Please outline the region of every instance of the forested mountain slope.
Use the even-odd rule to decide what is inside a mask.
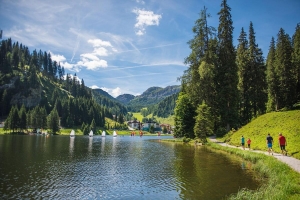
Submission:
[[[132,100],[136,97],[135,96],[131,94],[121,94],[123,95],[118,95],[120,96],[116,97],[116,99],[125,105],[126,105]]]
[[[22,131],[28,127],[35,128],[39,128],[46,127],[46,117],[53,112],[60,118],[61,126],[68,127],[76,126],[86,124],[103,127],[105,124],[105,116],[110,118],[115,114],[126,113],[127,111],[123,105],[100,94],[93,94],[91,89],[85,86],[84,80],[79,81],[76,75],[65,74],[64,68],[56,61],[52,61],[50,53],[35,50],[31,53],[27,47],[17,42],[12,44],[11,39],[1,40],[0,47],[0,114],[4,119],[7,117],[11,120],[13,116],[18,116],[17,112],[24,112],[26,116],[22,122],[26,121],[21,128],[19,122],[16,124],[6,123],[8,129],[15,128]]]
[[[174,86],[169,86],[165,88],[157,87],[151,87],[145,91],[142,95],[138,96],[137,96],[128,103],[128,109],[132,111],[139,111],[141,108],[156,104],[161,101],[167,97],[180,92],[180,86],[176,86],[178,85]]]

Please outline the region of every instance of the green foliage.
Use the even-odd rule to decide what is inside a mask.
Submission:
[[[277,108],[278,104],[277,106],[276,92],[278,91],[278,84],[277,82],[278,78],[275,69],[275,41],[273,37],[272,37],[270,45],[269,52],[267,57],[267,61],[266,66],[267,64],[267,80],[268,90],[267,88],[268,93],[267,110],[267,112],[278,110]]]
[[[195,137],[193,129],[195,121],[194,118],[195,114],[195,110],[187,94],[186,94],[180,91],[178,99],[176,102],[175,115],[174,119],[175,123],[174,136],[177,137],[184,137],[193,138]]]
[[[279,112],[274,112],[265,114],[255,119],[251,122],[238,130],[230,132],[222,138],[223,141],[227,140],[226,141],[233,145],[240,145],[240,137],[243,135],[246,139],[251,138],[252,142],[251,144],[253,149],[267,150],[266,141],[266,137],[269,132],[274,139],[274,150],[277,152],[281,152],[278,143],[278,134],[281,133],[285,136],[287,140],[288,146],[287,145],[288,154],[300,160],[300,150],[299,146],[300,140],[300,125],[299,121],[300,117],[300,110],[293,110],[295,111]]]
[[[56,109],[53,109],[47,118],[47,121],[48,129],[50,129],[50,132],[55,135],[56,134],[60,131],[59,124],[59,117],[58,113]]]
[[[64,80],[64,68],[59,65],[56,61],[52,61],[50,53],[34,50],[31,54],[26,46],[16,43],[12,44],[11,38],[0,42],[0,81],[1,85],[5,85],[5,90],[0,89],[0,112],[3,117],[7,117],[13,105],[19,108],[24,104],[25,106],[26,120],[22,109],[22,120],[18,122],[7,123],[7,125],[11,125],[9,129],[14,131],[18,129],[22,129],[26,126],[30,128],[47,128],[46,117],[52,109],[56,109],[61,120],[61,126],[66,127],[80,126],[83,123],[90,124],[94,118],[95,126],[103,127],[105,124],[105,117],[112,118],[113,114],[123,115],[127,113],[127,108],[115,100],[109,99],[98,94],[93,95],[92,90],[86,87],[83,80],[79,81],[75,73],[73,77],[69,74],[66,75],[66,80]],[[4,72],[5,76],[1,76]]]
[[[187,143],[191,141],[191,138],[183,137],[182,141],[185,143]]]
[[[255,38],[255,34],[252,22],[250,22],[249,33],[249,45],[246,38],[246,34],[242,28],[242,30],[239,39],[239,43],[238,47],[237,52],[236,62],[238,66],[238,73],[239,81],[238,86],[240,103],[239,101],[240,122],[242,125],[248,123],[252,118],[264,113],[266,109],[265,106],[265,102],[267,101],[265,67],[263,58],[261,50],[256,43]]]
[[[298,102],[300,102],[300,23],[298,23],[296,27],[296,30],[293,36],[292,41],[293,48],[292,57],[292,62],[294,66],[296,78],[296,97]]]
[[[168,97],[167,97],[163,100],[154,106],[148,108],[149,112],[150,110],[152,114],[158,117],[166,118],[171,115],[174,115],[174,110],[176,103],[176,101],[178,97],[178,93],[175,93]]]
[[[219,17],[218,38],[218,65],[216,74],[216,78],[218,87],[216,89],[217,93],[218,107],[218,111],[220,118],[220,126],[229,130],[233,127],[237,127],[238,111],[238,104],[239,100],[238,89],[237,87],[238,83],[237,66],[235,62],[236,55],[235,53],[235,49],[233,45],[233,24],[230,12],[231,8],[227,4],[227,0],[222,0],[220,13],[218,13]]]
[[[279,31],[277,40],[276,44],[275,57],[275,71],[278,77],[277,82],[278,88],[276,91],[276,95],[277,109],[281,109],[285,107],[291,108],[294,103],[296,103],[296,89],[297,81],[296,72],[294,66],[292,62],[292,54],[293,50],[291,42],[289,35],[285,33],[285,31],[281,28]]]
[[[205,142],[206,141],[206,137],[210,135],[213,135],[214,122],[211,116],[210,107],[209,107],[204,103],[206,102],[202,102],[202,104],[198,106],[197,110],[196,111],[197,115],[195,118],[195,123],[194,130],[195,136]]]
[[[165,88],[157,87],[152,87],[146,90],[143,94],[136,97],[129,102],[127,106],[128,110],[132,112],[138,112],[142,109],[146,107],[148,107],[158,103],[159,102],[172,95],[179,92],[180,88],[180,86],[176,85],[174,86],[169,86]]]

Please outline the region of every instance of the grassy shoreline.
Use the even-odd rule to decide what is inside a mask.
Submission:
[[[268,199],[272,200],[277,199],[300,199],[300,174],[291,169],[288,165],[279,161],[273,157],[249,151],[244,151],[236,148],[224,147],[215,143],[209,142],[207,146],[210,148],[221,151],[240,157],[246,161],[252,162],[252,169],[256,172],[261,179],[268,179],[262,185],[259,189],[254,191],[242,188],[235,194],[231,195],[228,199],[248,199],[252,200],[263,199]],[[183,139],[170,139],[162,141],[169,142],[183,142]],[[195,142],[194,141],[190,141],[189,144],[194,146]]]

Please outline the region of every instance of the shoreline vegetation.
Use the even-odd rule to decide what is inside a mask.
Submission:
[[[71,129],[67,128],[69,129],[61,129],[61,132],[58,134],[55,135],[61,135],[63,136],[70,135],[70,133],[73,129],[75,131],[75,135],[78,136],[84,136],[83,132],[78,128]],[[117,134],[119,135],[126,136],[130,136],[132,131],[131,130],[116,130]],[[4,131],[3,128],[0,128],[0,135],[18,135],[17,133],[11,133],[7,131]],[[152,133],[145,131],[143,131],[143,136],[158,136],[158,133]],[[112,135],[114,130],[105,130],[107,136],[108,135]],[[160,136],[172,136],[172,134],[168,134],[160,133]],[[98,130],[98,134],[94,134],[95,136],[97,135],[101,135],[102,131],[103,130]],[[135,132],[135,136],[140,136],[139,133],[137,130],[132,132]],[[23,133],[19,135],[28,135],[28,134]]]
[[[239,157],[248,162],[252,162],[252,168],[258,175],[261,180],[265,180],[259,189],[254,191],[242,188],[237,193],[225,198],[232,199],[248,199],[252,200],[257,199],[300,199],[300,173],[298,173],[292,169],[286,164],[278,160],[273,157],[258,153],[243,150],[234,148],[226,147],[216,144],[212,142],[208,142],[205,146],[214,150],[228,153]],[[171,142],[184,143],[184,138],[179,138],[177,139],[169,139],[161,140],[164,142]],[[191,140],[184,144],[192,145],[196,145],[195,140]]]

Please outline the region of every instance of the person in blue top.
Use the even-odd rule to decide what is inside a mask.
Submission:
[[[245,150],[245,139],[242,135],[241,140],[241,144],[243,149]]]
[[[270,152],[271,152],[273,156],[273,148],[272,150],[273,139],[270,135],[270,134],[269,132],[267,138],[266,136],[266,141],[268,149],[269,154],[270,156]]]

